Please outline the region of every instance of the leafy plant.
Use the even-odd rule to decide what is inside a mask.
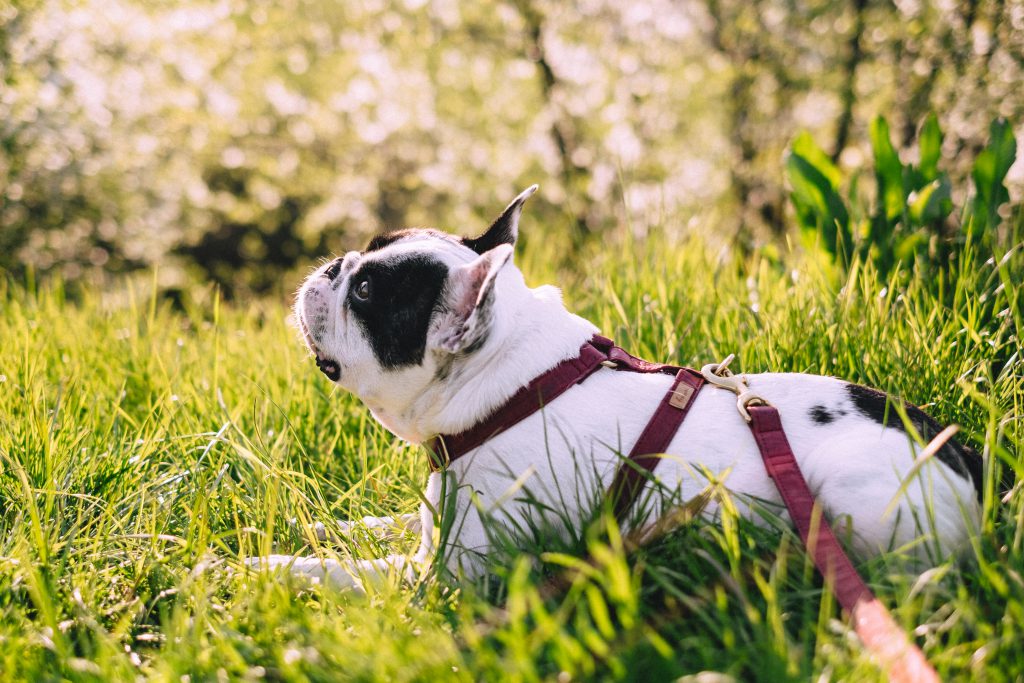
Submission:
[[[871,124],[870,136],[874,162],[875,191],[872,200],[861,200],[855,176],[845,183],[841,171],[806,131],[798,135],[788,149],[784,166],[799,227],[807,239],[819,241],[835,261],[848,265],[854,255],[873,261],[881,276],[886,276],[898,262],[922,259],[932,265],[947,264],[951,253],[967,243],[990,239],[1000,224],[1000,208],[1010,200],[1003,181],[1016,156],[1016,144],[1010,124],[999,118],[990,125],[990,140],[974,161],[972,169],[973,191],[955,219],[953,190],[949,175],[940,168],[943,134],[935,114],[928,115],[918,135],[918,163],[904,163],[892,142],[887,119],[878,116]]]

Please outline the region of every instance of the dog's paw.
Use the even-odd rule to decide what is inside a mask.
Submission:
[[[363,594],[364,590],[357,568],[329,558],[321,558],[310,556],[271,555],[267,556],[245,558],[244,565],[251,571],[284,572],[301,581],[314,585],[327,584],[334,588]]]

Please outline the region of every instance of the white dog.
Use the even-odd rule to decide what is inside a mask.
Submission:
[[[352,251],[318,269],[303,283],[294,311],[319,368],[331,381],[356,394],[387,429],[409,442],[424,442],[439,434],[460,434],[482,422],[537,376],[575,355],[597,331],[594,325],[566,310],[556,287],[529,288],[512,258],[522,206],[536,186],[519,195],[484,234],[471,240],[424,228],[380,234],[362,252]],[[546,523],[563,527],[590,514],[672,382],[671,375],[630,373],[602,367],[544,407],[428,477],[420,519],[422,544],[414,557],[395,556],[352,563],[314,557],[270,556],[252,561],[358,589],[366,579],[389,569],[409,573],[437,553],[437,515],[452,515],[443,555],[448,569],[479,574],[490,545],[486,517],[509,529],[530,528],[531,517],[554,511]],[[885,394],[834,378],[801,374],[746,375],[750,388],[777,407],[799,465],[828,519],[843,522],[857,552],[864,556],[907,544],[947,553],[963,545],[978,523],[981,462],[977,454],[949,440],[927,462],[914,462],[920,450]],[[648,495],[693,499],[707,486],[707,476],[721,476],[738,501],[782,503],[732,394],[707,386],[697,396],[654,474],[660,486],[648,485]],[[938,425],[914,406],[905,406],[909,423],[927,439],[939,433]],[[387,518],[364,520],[370,526],[392,523]]]

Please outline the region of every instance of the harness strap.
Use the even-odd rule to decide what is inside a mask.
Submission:
[[[458,434],[438,435],[426,442],[431,469],[437,471],[538,411],[573,386],[582,382],[602,367],[631,372],[676,374],[680,367],[646,361],[633,356],[614,344],[612,340],[600,335],[595,335],[581,346],[578,356],[565,360],[532,380],[492,414],[470,429]]]
[[[638,497],[649,474],[655,470],[673,437],[682,423],[705,381],[699,373],[688,368],[678,369],[673,383],[648,422],[635,445],[620,466],[608,492],[616,518],[621,524]]]
[[[814,511],[816,501],[800,469],[783,430],[778,409],[768,405],[749,405],[748,409],[751,420],[750,426],[768,472],[780,494],[804,544],[821,574],[832,581],[832,589],[840,605],[851,615],[855,629],[867,648],[881,658],[889,667],[890,680],[910,682],[938,682],[939,678],[920,650],[908,640],[905,633],[875,596],[857,572],[826,520]]]

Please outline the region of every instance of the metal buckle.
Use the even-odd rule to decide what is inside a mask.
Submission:
[[[735,354],[731,354],[719,364],[711,363],[702,367],[701,374],[708,383],[731,391],[737,395],[737,410],[746,422],[751,423],[752,419],[747,408],[751,405],[771,405],[767,400],[749,389],[746,383],[746,378],[742,375],[734,375],[727,367],[735,359]]]

